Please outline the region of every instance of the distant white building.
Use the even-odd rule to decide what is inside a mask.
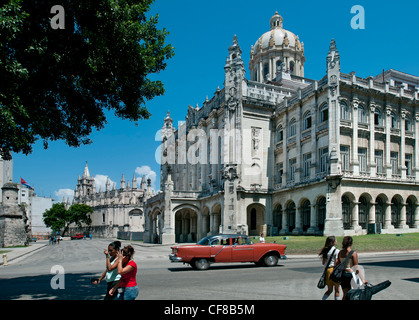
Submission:
[[[50,235],[52,231],[50,228],[46,227],[43,221],[43,213],[51,208],[54,202],[53,198],[37,196],[34,191],[21,184],[18,184],[19,192],[19,204],[25,207],[29,227],[32,237],[39,239],[46,239]]]
[[[90,174],[87,163],[86,165],[83,174],[78,180],[74,195],[73,203],[89,205],[93,208],[93,212],[91,216],[92,223],[90,227],[85,226],[82,230],[72,229],[73,232],[79,231],[83,232],[87,231],[96,237],[119,237],[123,239],[141,240],[144,230],[144,206],[145,200],[153,195],[151,188],[151,179],[146,180],[143,175],[139,189],[137,186],[137,181],[134,173],[132,182],[126,181],[123,174],[120,182],[120,188],[116,189],[114,183],[112,186],[109,177],[107,180],[105,190],[100,189],[96,191],[95,179]],[[69,202],[66,206],[70,206]]]

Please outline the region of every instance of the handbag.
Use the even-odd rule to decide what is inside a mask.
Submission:
[[[337,283],[341,283],[343,273],[345,269],[344,268],[352,255],[354,251],[355,250],[351,250],[350,252],[344,261],[344,262],[335,267],[330,276],[330,278],[332,281]]]
[[[325,281],[326,272],[330,264],[332,257],[333,257],[336,250],[336,248],[335,248],[332,253],[328,261],[328,262],[325,266],[323,273],[317,285],[317,286],[319,289],[323,289],[326,286]]]

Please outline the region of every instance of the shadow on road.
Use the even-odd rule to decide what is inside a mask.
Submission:
[[[259,266],[255,264],[233,264],[231,265],[211,265],[209,269],[204,271],[214,270],[218,270],[239,269],[249,269],[254,268],[252,269],[259,268],[267,268],[263,266]],[[184,266],[186,267],[168,268],[168,270],[172,272],[193,271],[199,271],[201,270],[196,270],[189,266]],[[275,268],[285,266],[283,265],[278,264],[278,265],[269,268]]]
[[[413,259],[409,260],[402,260],[390,261],[392,260],[387,261],[371,262],[365,262],[367,263],[362,262],[361,265],[366,266],[373,266],[388,267],[405,268],[409,268],[418,269],[419,267],[419,259]]]
[[[102,281],[99,285],[94,285],[90,282],[90,278],[97,277],[97,273],[73,273],[67,274],[64,275],[64,289],[53,289],[51,286],[51,279],[53,284],[57,284],[57,281],[53,280],[54,275],[27,276],[7,279],[0,279],[0,300],[103,300],[106,290],[106,282]]]

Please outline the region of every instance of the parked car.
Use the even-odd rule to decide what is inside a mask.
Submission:
[[[277,265],[279,259],[286,259],[286,245],[271,243],[252,243],[249,237],[245,235],[215,235],[204,238],[196,244],[190,245],[180,245],[171,247],[172,252],[169,256],[170,262],[181,262],[190,264],[192,268],[200,270],[205,270],[209,268],[211,263],[251,262],[269,267]]]
[[[84,238],[84,235],[81,233],[76,233],[76,234],[71,236],[71,240],[82,239]]]

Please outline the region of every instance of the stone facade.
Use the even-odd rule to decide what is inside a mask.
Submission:
[[[26,213],[24,207],[18,204],[18,192],[19,190],[17,184],[13,183],[6,183],[2,188],[2,203],[0,206],[0,246],[3,247],[20,246],[27,245],[29,233]]]
[[[304,46],[297,36],[283,28],[283,18],[276,13],[270,20],[271,31],[264,34],[251,49],[250,80],[246,79],[241,49],[235,35],[226,62],[224,88],[216,90],[213,97],[205,101],[202,107],[189,107],[185,121],[176,130],[169,113],[163,122],[162,140],[161,192],[146,201],[144,241],[152,241],[157,237],[161,243],[190,242],[214,233],[282,234],[358,235],[369,232],[398,233],[419,231],[419,112],[418,77],[395,71],[364,79],[340,72],[340,55],[333,39],[326,59],[327,74],[320,80],[304,79]]]

